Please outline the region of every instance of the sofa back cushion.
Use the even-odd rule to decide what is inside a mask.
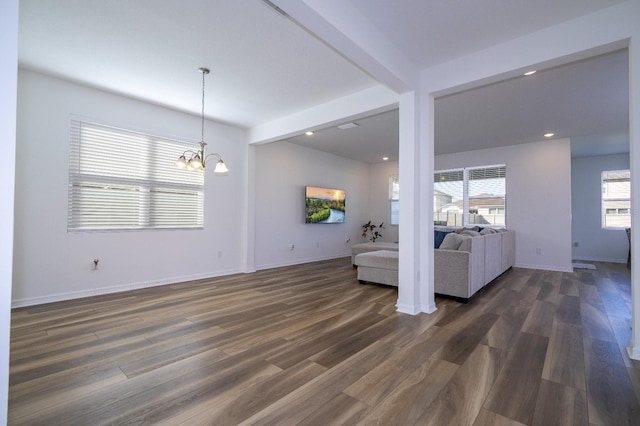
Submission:
[[[448,234],[452,233],[452,231],[448,231],[434,230],[434,248],[436,249],[440,248],[441,244],[445,238]]]
[[[442,249],[457,250],[471,252],[471,236],[463,235],[455,233],[451,233],[446,235],[442,243],[439,248]]]

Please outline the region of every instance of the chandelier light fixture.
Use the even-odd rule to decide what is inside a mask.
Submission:
[[[219,154],[215,153],[205,154],[205,148],[207,144],[204,141],[204,107],[205,85],[205,75],[210,72],[208,68],[202,67],[198,69],[202,74],[202,94],[201,117],[201,140],[199,143],[200,149],[196,151],[188,150],[184,151],[183,153],[175,163],[177,167],[190,170],[204,170],[206,166],[206,159],[212,156],[218,159],[214,171],[215,175],[223,175],[230,172]]]

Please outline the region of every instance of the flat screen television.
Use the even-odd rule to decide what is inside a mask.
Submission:
[[[305,186],[305,223],[345,223],[345,207],[346,195],[344,190],[326,188],[310,186]]]

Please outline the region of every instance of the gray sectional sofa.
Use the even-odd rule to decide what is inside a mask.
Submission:
[[[485,228],[481,231],[475,231],[456,228],[439,230],[447,232],[440,247],[434,250],[434,285],[436,293],[466,299],[470,298],[475,293],[514,265],[515,261],[515,232],[504,229]]]
[[[436,293],[463,299],[468,299],[490,282],[513,266],[515,262],[515,232],[506,229],[484,228],[460,228],[436,227],[434,237],[439,247],[434,250],[434,284]],[[397,286],[398,243],[365,243],[352,246],[352,263],[358,267],[358,280]]]

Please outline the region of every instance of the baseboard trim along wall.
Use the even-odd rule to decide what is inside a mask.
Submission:
[[[571,266],[565,267],[551,267],[543,265],[523,264],[517,264],[513,266],[516,268],[521,268],[541,270],[550,271],[565,272],[569,272],[569,273],[573,272],[573,268]]]
[[[39,305],[47,303],[57,302],[95,296],[115,293],[152,287],[179,283],[197,280],[213,278],[240,273],[244,272],[236,269],[224,271],[216,271],[216,273],[208,273],[178,277],[174,277],[166,279],[116,285],[94,289],[73,292],[59,293],[45,296],[21,299],[14,299],[12,302],[12,309],[17,308]]]
[[[289,261],[272,263],[263,265],[256,265],[256,270],[264,270],[277,268],[315,262],[336,259],[346,257],[350,257],[350,254],[341,254],[328,256],[316,257],[304,259],[297,259]]]

